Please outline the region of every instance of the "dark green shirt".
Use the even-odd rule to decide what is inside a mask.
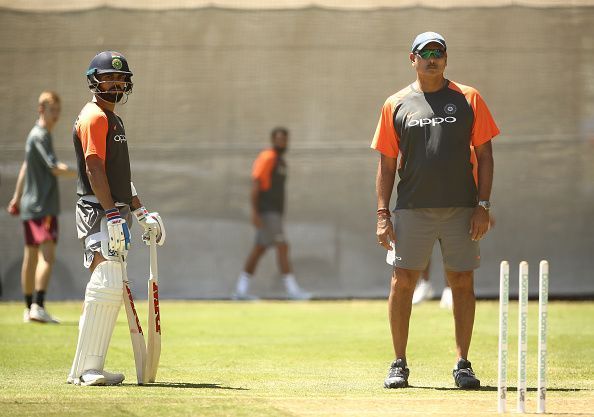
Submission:
[[[26,146],[25,160],[27,164],[24,189],[20,204],[21,219],[25,220],[41,218],[49,215],[56,216],[59,214],[59,193],[57,179],[51,170],[56,167],[58,161],[53,148],[53,141],[51,135],[48,130],[36,124],[28,135]]]
[[[471,147],[479,147],[500,133],[484,101],[476,89],[446,79],[444,87],[436,92],[420,92],[414,83],[386,99],[371,147],[391,158],[398,158],[398,168],[399,180],[397,190],[398,195],[396,209],[436,208],[447,207],[475,207],[478,201],[476,181],[473,170],[476,157]]]

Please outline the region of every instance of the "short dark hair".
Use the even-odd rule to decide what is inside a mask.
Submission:
[[[270,138],[273,139],[275,138],[277,134],[282,133],[283,135],[288,137],[289,133],[288,129],[284,127],[279,126],[272,129]]]

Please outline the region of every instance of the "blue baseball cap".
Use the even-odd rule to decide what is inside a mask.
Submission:
[[[436,42],[442,45],[445,51],[447,48],[446,43],[443,36],[435,32],[425,32],[416,36],[412,44],[411,52],[415,52],[422,49],[428,44],[432,42]]]

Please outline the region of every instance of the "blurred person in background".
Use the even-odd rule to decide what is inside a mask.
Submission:
[[[258,298],[249,293],[249,287],[259,261],[270,246],[275,246],[277,251],[279,269],[281,273],[288,298],[294,300],[306,300],[311,298],[311,294],[301,289],[294,276],[289,258],[289,247],[283,229],[283,219],[285,200],[285,186],[287,171],[284,155],[288,147],[289,133],[285,127],[277,127],[271,131],[271,141],[272,147],[264,150],[259,154],[253,165],[251,197],[252,223],[256,229],[256,236],[254,245],[237,280],[236,288],[233,298],[237,300],[253,300]]]
[[[413,295],[412,304],[415,305],[419,304],[426,300],[431,300],[434,295],[434,290],[430,278],[431,261],[429,261],[426,268],[422,272],[418,281]],[[452,294],[446,276],[445,281],[445,285],[440,300],[440,307],[446,309],[452,309]]]
[[[21,282],[26,306],[23,317],[23,322],[60,323],[54,318],[45,310],[45,297],[55,260],[55,251],[58,238],[59,190],[57,176],[74,178],[76,172],[58,160],[53,148],[53,139],[51,133],[60,116],[61,108],[60,98],[55,92],[43,91],[38,100],[38,120],[26,139],[25,158],[18,175],[13,197],[6,208],[13,215],[20,215],[24,228],[25,244],[21,274]]]

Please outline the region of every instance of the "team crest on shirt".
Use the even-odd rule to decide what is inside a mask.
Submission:
[[[450,104],[446,104],[444,108],[445,113],[449,115],[452,115],[456,113],[457,109],[456,105],[449,103]]]

